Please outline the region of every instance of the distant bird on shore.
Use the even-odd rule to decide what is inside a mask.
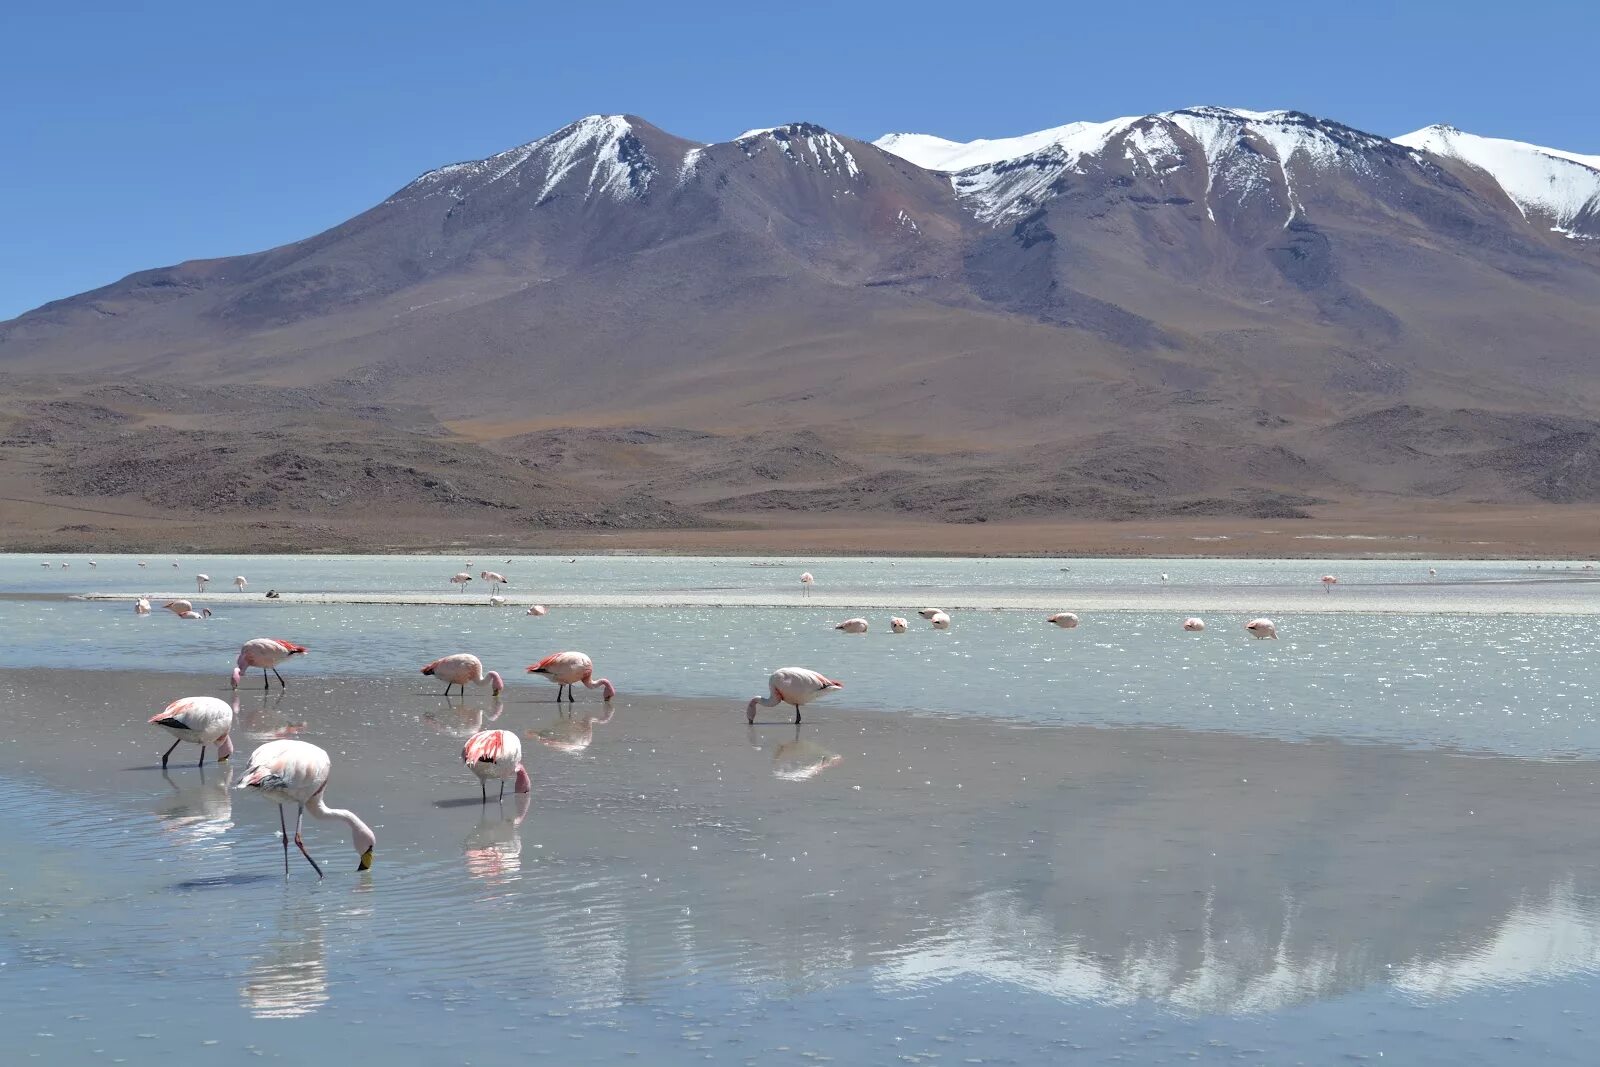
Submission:
[[[465,696],[465,684],[475,685],[490,684],[494,696],[499,696],[505,687],[501,675],[494,671],[485,671],[481,658],[469,653],[459,653],[442,657],[421,668],[421,674],[428,676],[433,676],[446,681],[447,685],[443,695],[448,695],[452,686],[461,686],[461,695]]]
[[[269,589],[265,595],[266,598],[271,599],[276,599],[280,598],[280,594],[274,589]]]
[[[462,751],[462,758],[467,767],[480,781],[483,803],[487,802],[486,782],[494,778],[500,781],[500,800],[504,799],[505,779],[515,778],[514,792],[523,794],[531,792],[531,781],[522,761],[522,746],[517,734],[509,730],[493,729],[474,733],[466,742]]]
[[[1326,592],[1330,593],[1333,586],[1338,583],[1338,578],[1333,575],[1330,574],[1321,576],[1320,581]]]
[[[754,724],[757,707],[773,708],[785,705],[795,706],[795,723],[802,722],[801,707],[830,691],[843,688],[843,683],[829,678],[815,671],[796,667],[786,667],[773,672],[769,678],[769,695],[765,697],[752,697],[747,706],[747,722]]]
[[[507,601],[505,597],[497,595],[491,595],[488,599],[489,605],[499,607],[504,606]]]
[[[237,790],[254,790],[279,805],[283,843],[285,876],[289,874],[288,845],[290,840],[283,812],[283,805],[294,801],[298,809],[293,841],[321,879],[323,871],[304,846],[302,834],[303,817],[308,807],[314,818],[344,822],[350,829],[353,847],[359,856],[358,871],[371,869],[376,840],[372,830],[352,811],[327,807],[324,794],[331,772],[331,759],[323,749],[304,741],[284,739],[268,742],[255,750]]]
[[[508,580],[502,573],[485,570],[480,572],[479,578],[488,581],[494,589],[492,591],[497,592],[500,586],[509,584]]]
[[[88,561],[88,566],[92,568],[97,568],[97,562],[93,560]]]
[[[1069,612],[1061,612],[1048,617],[1046,621],[1064,629],[1076,628],[1079,624],[1079,619],[1076,614]]]
[[[1187,632],[1203,632],[1205,629],[1205,622],[1201,619],[1197,617],[1191,617],[1184,620],[1182,625],[1182,629]]]
[[[138,561],[137,566],[141,568],[147,567],[147,561]]]
[[[195,576],[197,584],[197,593],[204,594],[205,586],[211,581],[210,576],[202,573]]]
[[[526,614],[530,616],[541,617],[548,613],[548,609],[542,604],[530,605]]]
[[[1277,628],[1271,620],[1266,618],[1256,618],[1244,626],[1257,640],[1269,639],[1278,640]]]
[[[869,622],[864,618],[850,618],[833,627],[837,630],[852,634],[863,634],[869,631]]]
[[[906,633],[909,628],[908,621],[902,617],[891,617],[889,625],[892,633],[901,634]]]
[[[236,576],[233,580],[233,584],[238,592],[243,593],[248,585],[247,579],[243,576]]]
[[[149,615],[152,609],[149,599],[145,597],[140,597],[135,601],[134,610],[137,615]]]
[[[464,589],[465,584],[473,580],[472,574],[465,572],[460,572],[448,579],[452,584],[456,584]]]
[[[232,676],[232,688],[239,688],[244,672],[253,668],[263,669],[264,689],[270,689],[270,680],[267,676],[267,670],[278,678],[281,687],[287,686],[276,668],[278,664],[295,655],[308,653],[308,648],[283,639],[265,638],[256,638],[245,642],[241,647]]]
[[[566,651],[547,656],[538,663],[528,667],[526,672],[541,674],[556,682],[558,686],[557,702],[561,700],[562,687],[566,689],[568,702],[575,702],[572,687],[579,682],[590,689],[602,688],[604,700],[608,701],[614,698],[616,690],[613,684],[605,678],[592,679],[593,663],[590,657],[584,653],[576,651]]]
[[[802,586],[803,596],[809,597],[813,586],[815,582],[813,575],[809,572],[803,572],[799,579]]]
[[[209,608],[203,608],[199,611],[189,610],[178,615],[179,619],[192,620],[198,620],[207,619],[211,617],[213,613]]]
[[[951,620],[949,615],[941,611],[939,611],[928,617],[931,627],[936,630],[949,630],[951,626]]]
[[[174,614],[181,615],[185,612],[192,611],[193,607],[192,603],[187,600],[173,600],[165,603],[162,607],[166,610],[172,611]]]
[[[196,766],[204,766],[206,745],[217,745],[217,762],[226,762],[235,750],[230,735],[234,714],[232,706],[216,697],[199,696],[176,699],[147,721],[162,729],[175,740],[161,757],[162,768],[166,769],[170,755],[183,741],[200,745],[200,759]]]

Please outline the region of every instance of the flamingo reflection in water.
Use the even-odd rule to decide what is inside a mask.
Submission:
[[[780,743],[772,749],[772,774],[780,780],[795,782],[809,781],[842,762],[843,756],[812,741],[800,738],[800,725],[796,724],[794,739]],[[750,733],[753,744],[756,736],[752,727]]]
[[[503,804],[491,809],[484,806],[478,825],[467,835],[464,844],[464,859],[469,876],[494,883],[505,881],[520,873],[522,847],[520,827],[528,815],[531,805],[531,793],[514,794],[514,812],[508,817]]]
[[[192,776],[186,776],[182,785],[163,769],[162,777],[171,792],[161,795],[153,813],[159,821],[161,830],[184,847],[228,848],[226,835],[233,825],[231,786],[233,773],[231,763],[219,767],[201,769],[197,783]]]
[[[329,983],[322,913],[318,907],[299,907],[286,903],[281,910],[276,929],[260,950],[260,954],[246,971],[240,990],[242,1004],[254,1017],[282,1019],[303,1017],[316,1012],[329,1001]]]
[[[615,713],[615,706],[607,704],[603,715],[589,715],[563,714],[531,734],[530,738],[552,749],[573,754],[584,751],[592,744],[594,736],[594,726],[609,724]]]

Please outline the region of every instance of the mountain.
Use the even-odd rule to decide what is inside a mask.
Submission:
[[[160,463],[216,465],[212,501],[265,514],[292,507],[336,526],[364,498],[485,523],[512,513],[554,527],[783,522],[816,515],[980,521],[1218,515],[1292,518],[1414,497],[1441,505],[1600,502],[1594,339],[1600,327],[1595,158],[1432,128],[1394,140],[1297,112],[1200,107],[967,143],[896,133],[869,144],[806,122],[761,129],[715,145],[690,142],[632,116],[592,116],[504,153],[427,172],[342,226],[269,251],[150,270],[0,323],[1,429],[30,446],[0,463],[0,482],[28,500],[201,506],[144,476],[79,476],[137,446]],[[291,431],[263,454],[260,436],[308,395],[322,407],[302,456]],[[367,460],[391,455],[417,444],[386,496],[361,483]],[[430,488],[454,465],[481,472],[468,490]],[[207,460],[175,435],[196,434],[230,448]],[[236,403],[254,390],[274,416],[241,419]],[[139,382],[139,402],[103,390],[122,380]]]

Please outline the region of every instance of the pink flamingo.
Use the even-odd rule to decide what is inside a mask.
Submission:
[[[530,616],[539,617],[545,616],[549,611],[543,604],[535,604],[530,606],[526,614]]]
[[[864,618],[850,618],[833,627],[837,630],[852,634],[863,634],[869,631],[869,622]]]
[[[777,707],[787,704],[796,707],[795,723],[801,723],[801,706],[812,701],[827,692],[843,688],[844,683],[830,679],[819,673],[805,668],[787,667],[775,671],[769,678],[769,694],[766,698],[752,697],[747,706],[747,722],[754,724],[757,707]]]
[[[1191,617],[1184,620],[1182,625],[1182,629],[1187,632],[1203,632],[1205,629],[1205,624],[1203,620],[1197,617]]]
[[[243,576],[237,576],[232,580],[237,592],[243,593],[247,587],[248,583],[247,579]]]
[[[434,676],[446,681],[447,685],[443,695],[448,695],[452,685],[459,686],[464,697],[466,684],[482,685],[487,682],[491,684],[493,696],[498,697],[505,688],[501,675],[494,671],[485,671],[483,663],[477,656],[466,653],[458,653],[441,658],[421,668],[422,675]]]
[[[321,879],[323,871],[306,849],[302,835],[303,818],[307,808],[315,818],[343,822],[350,828],[353,846],[359,855],[358,872],[371,869],[376,839],[371,829],[352,811],[327,807],[323,796],[331,771],[331,759],[323,749],[304,741],[284,739],[267,742],[254,751],[237,790],[253,789],[279,805],[286,878],[289,873],[288,846],[290,840],[282,807],[292,801],[299,807],[293,841]]]
[[[500,800],[504,799],[505,779],[515,777],[515,793],[529,793],[531,788],[530,778],[522,762],[522,748],[520,740],[513,731],[493,729],[476,732],[466,742],[462,751],[462,758],[467,767],[479,778],[483,802],[487,802],[486,782],[492,778],[500,781]]]
[[[206,586],[211,579],[208,575],[202,573],[196,575],[197,589],[197,593],[203,594]]]
[[[1046,621],[1059,627],[1065,629],[1076,628],[1079,624],[1079,620],[1077,615],[1070,612],[1061,612],[1048,617]]]
[[[174,701],[148,720],[149,724],[161,728],[174,738],[172,745],[163,753],[161,760],[163,771],[167,767],[169,757],[178,745],[186,741],[200,745],[200,758],[197,766],[204,766],[206,745],[217,745],[217,762],[226,762],[235,750],[230,735],[233,723],[234,708],[214,696],[185,697]]]
[[[942,611],[938,611],[927,617],[932,628],[936,630],[949,630],[951,626],[951,620],[949,615]]]
[[[136,615],[149,615],[152,610],[149,599],[145,597],[139,597],[135,603],[134,608]]]
[[[244,672],[252,668],[263,668],[264,689],[270,688],[270,680],[266,677],[269,669],[278,679],[282,688],[287,686],[276,668],[278,664],[294,655],[307,653],[309,649],[284,639],[256,638],[244,643],[241,647],[232,676],[232,688],[239,688]]]
[[[450,582],[459,586],[464,589],[465,584],[473,580],[472,576],[466,572],[461,572],[456,574],[449,579]]]
[[[500,586],[509,584],[508,579],[504,575],[493,571],[485,570],[480,572],[479,578],[490,582],[493,587],[492,592],[497,592]]]
[[[908,621],[902,617],[891,617],[890,622],[891,633],[902,634],[907,632],[909,628]]]
[[[190,610],[182,613],[177,617],[187,620],[201,620],[210,618],[213,613],[209,608],[204,608],[199,611]]]
[[[527,672],[542,674],[557,682],[558,686],[557,702],[561,701],[561,690],[565,686],[568,702],[575,702],[572,686],[580,682],[590,689],[601,688],[606,701],[613,699],[616,689],[610,681],[604,678],[596,680],[592,678],[593,663],[590,657],[584,653],[576,651],[566,651],[547,656],[538,663],[527,668]]]
[[[1326,592],[1330,593],[1333,586],[1338,583],[1338,578],[1333,575],[1330,574],[1321,576],[1320,581]]]
[[[813,586],[815,582],[813,575],[809,572],[803,572],[800,578],[800,582],[802,585],[803,596],[809,597]]]
[[[1245,628],[1258,640],[1270,639],[1278,640],[1277,627],[1269,618],[1258,618],[1246,623]]]
[[[194,610],[191,602],[187,600],[173,600],[165,603],[162,607],[178,615]]]

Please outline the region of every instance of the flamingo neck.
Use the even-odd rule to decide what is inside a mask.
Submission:
[[[230,734],[224,734],[216,744],[216,757],[219,762],[227,760],[233,755],[234,747]]]
[[[240,686],[242,675],[242,669],[239,665],[232,670],[231,683],[233,689],[237,690]]]
[[[587,675],[581,680],[587,689],[603,689],[603,699],[609,702],[614,696],[616,691],[614,685],[604,678],[596,680]]]
[[[516,766],[515,775],[515,783],[514,792],[521,794],[525,794],[531,792],[531,779],[523,764],[519,762]]]
[[[489,671],[477,684],[481,685],[487,683],[491,684],[492,688],[492,693],[497,696],[502,693],[505,687],[502,677],[497,671]]]
[[[306,805],[307,811],[316,818],[343,822],[350,828],[353,846],[358,853],[363,853],[375,846],[376,838],[372,830],[352,811],[327,806],[320,792],[310,798]]]

